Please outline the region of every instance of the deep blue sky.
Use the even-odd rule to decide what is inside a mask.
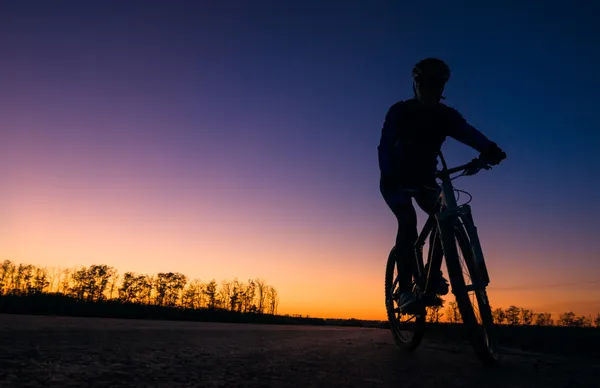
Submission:
[[[206,208],[226,208],[248,217],[281,217],[281,223],[309,225],[304,229],[286,229],[290,236],[313,227],[323,233],[350,228],[344,238],[365,243],[362,253],[382,258],[393,243],[396,223],[378,192],[377,146],[385,113],[394,102],[412,96],[410,73],[413,64],[424,57],[437,56],[449,63],[453,74],[445,92],[447,102],[507,152],[508,159],[492,171],[456,181],[458,187],[472,192],[476,220],[498,269],[498,282],[516,287],[536,275],[540,266],[549,269],[549,278],[535,278],[537,284],[595,279],[599,267],[596,219],[600,206],[595,197],[599,189],[600,101],[598,2],[497,2],[401,2],[395,1],[305,2],[95,1],[3,1],[0,5],[0,90],[1,172],[7,181],[5,198],[20,198],[15,182],[42,191],[35,183],[54,175],[60,185],[81,185],[84,179],[164,182],[151,193],[138,192],[159,209],[172,209],[164,203],[174,202],[170,186],[182,198],[220,198]],[[451,163],[463,163],[476,153],[450,139],[443,149]],[[516,266],[531,268],[515,281],[510,276]],[[375,274],[382,263],[367,257]],[[224,232],[235,236],[249,231],[235,229]],[[5,251],[17,252],[15,239]],[[15,211],[15,219],[26,216]]]

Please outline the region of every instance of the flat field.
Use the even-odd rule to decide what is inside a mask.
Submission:
[[[600,361],[599,357],[577,356],[572,352],[543,352],[504,347],[501,363],[491,368],[483,367],[468,343],[449,333],[433,330],[414,353],[404,353],[396,347],[387,329],[300,325],[272,325],[165,321],[0,314],[0,386],[61,387],[129,386],[152,387],[517,387],[600,387]]]

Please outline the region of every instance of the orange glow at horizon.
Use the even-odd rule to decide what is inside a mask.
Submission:
[[[48,267],[73,267],[95,264],[108,264],[122,273],[128,271],[150,274],[166,271],[182,272],[190,279],[198,278],[203,281],[260,278],[277,289],[280,300],[278,314],[297,314],[328,318],[386,319],[383,298],[384,269],[388,251],[385,238],[393,237],[394,228],[376,233],[350,229],[334,232],[323,227],[311,228],[307,225],[288,225],[283,218],[272,217],[257,223],[248,215],[226,223],[217,212],[211,218],[199,208],[186,208],[179,213],[151,212],[151,205],[125,196],[114,202],[105,201],[101,198],[61,198],[40,187],[36,190],[30,187],[26,193],[38,193],[31,198],[24,194],[11,207],[12,221],[3,227],[2,260]],[[501,266],[499,258],[492,253],[487,255],[492,281],[489,290],[489,296],[493,307],[519,306],[552,313],[555,318],[562,312],[571,311],[587,315],[600,312],[600,306],[593,290],[598,290],[599,284],[582,282],[577,286],[552,288],[551,284],[569,281],[569,276],[523,266],[517,271]],[[453,300],[451,294],[445,297],[446,301]],[[482,238],[484,244],[490,240]]]

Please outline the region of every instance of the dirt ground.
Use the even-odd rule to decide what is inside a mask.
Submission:
[[[11,315],[0,314],[0,387],[107,387],[130,386],[155,387],[471,387],[600,387],[600,364],[598,360],[572,359],[508,349],[504,349],[500,364],[490,369],[482,366],[467,343],[440,342],[426,339],[415,353],[404,353],[395,346],[389,331],[381,329],[207,323]]]

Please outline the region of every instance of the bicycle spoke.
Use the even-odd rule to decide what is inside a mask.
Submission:
[[[397,264],[391,254],[389,257],[386,272],[386,306],[390,327],[396,342],[400,347],[406,350],[414,350],[419,344],[423,335],[425,318],[424,314],[413,314],[402,311],[399,306],[399,299],[400,295],[399,288],[399,280]]]
[[[476,270],[475,257],[465,230],[461,226],[457,228],[457,243],[458,263],[461,268],[456,268],[457,272],[462,275],[462,280],[456,299],[460,298],[463,307],[460,309],[467,315],[463,322],[471,327],[472,331],[472,340],[476,350],[480,357],[485,362],[494,362],[497,358],[498,353],[497,340],[485,287],[481,287]]]

